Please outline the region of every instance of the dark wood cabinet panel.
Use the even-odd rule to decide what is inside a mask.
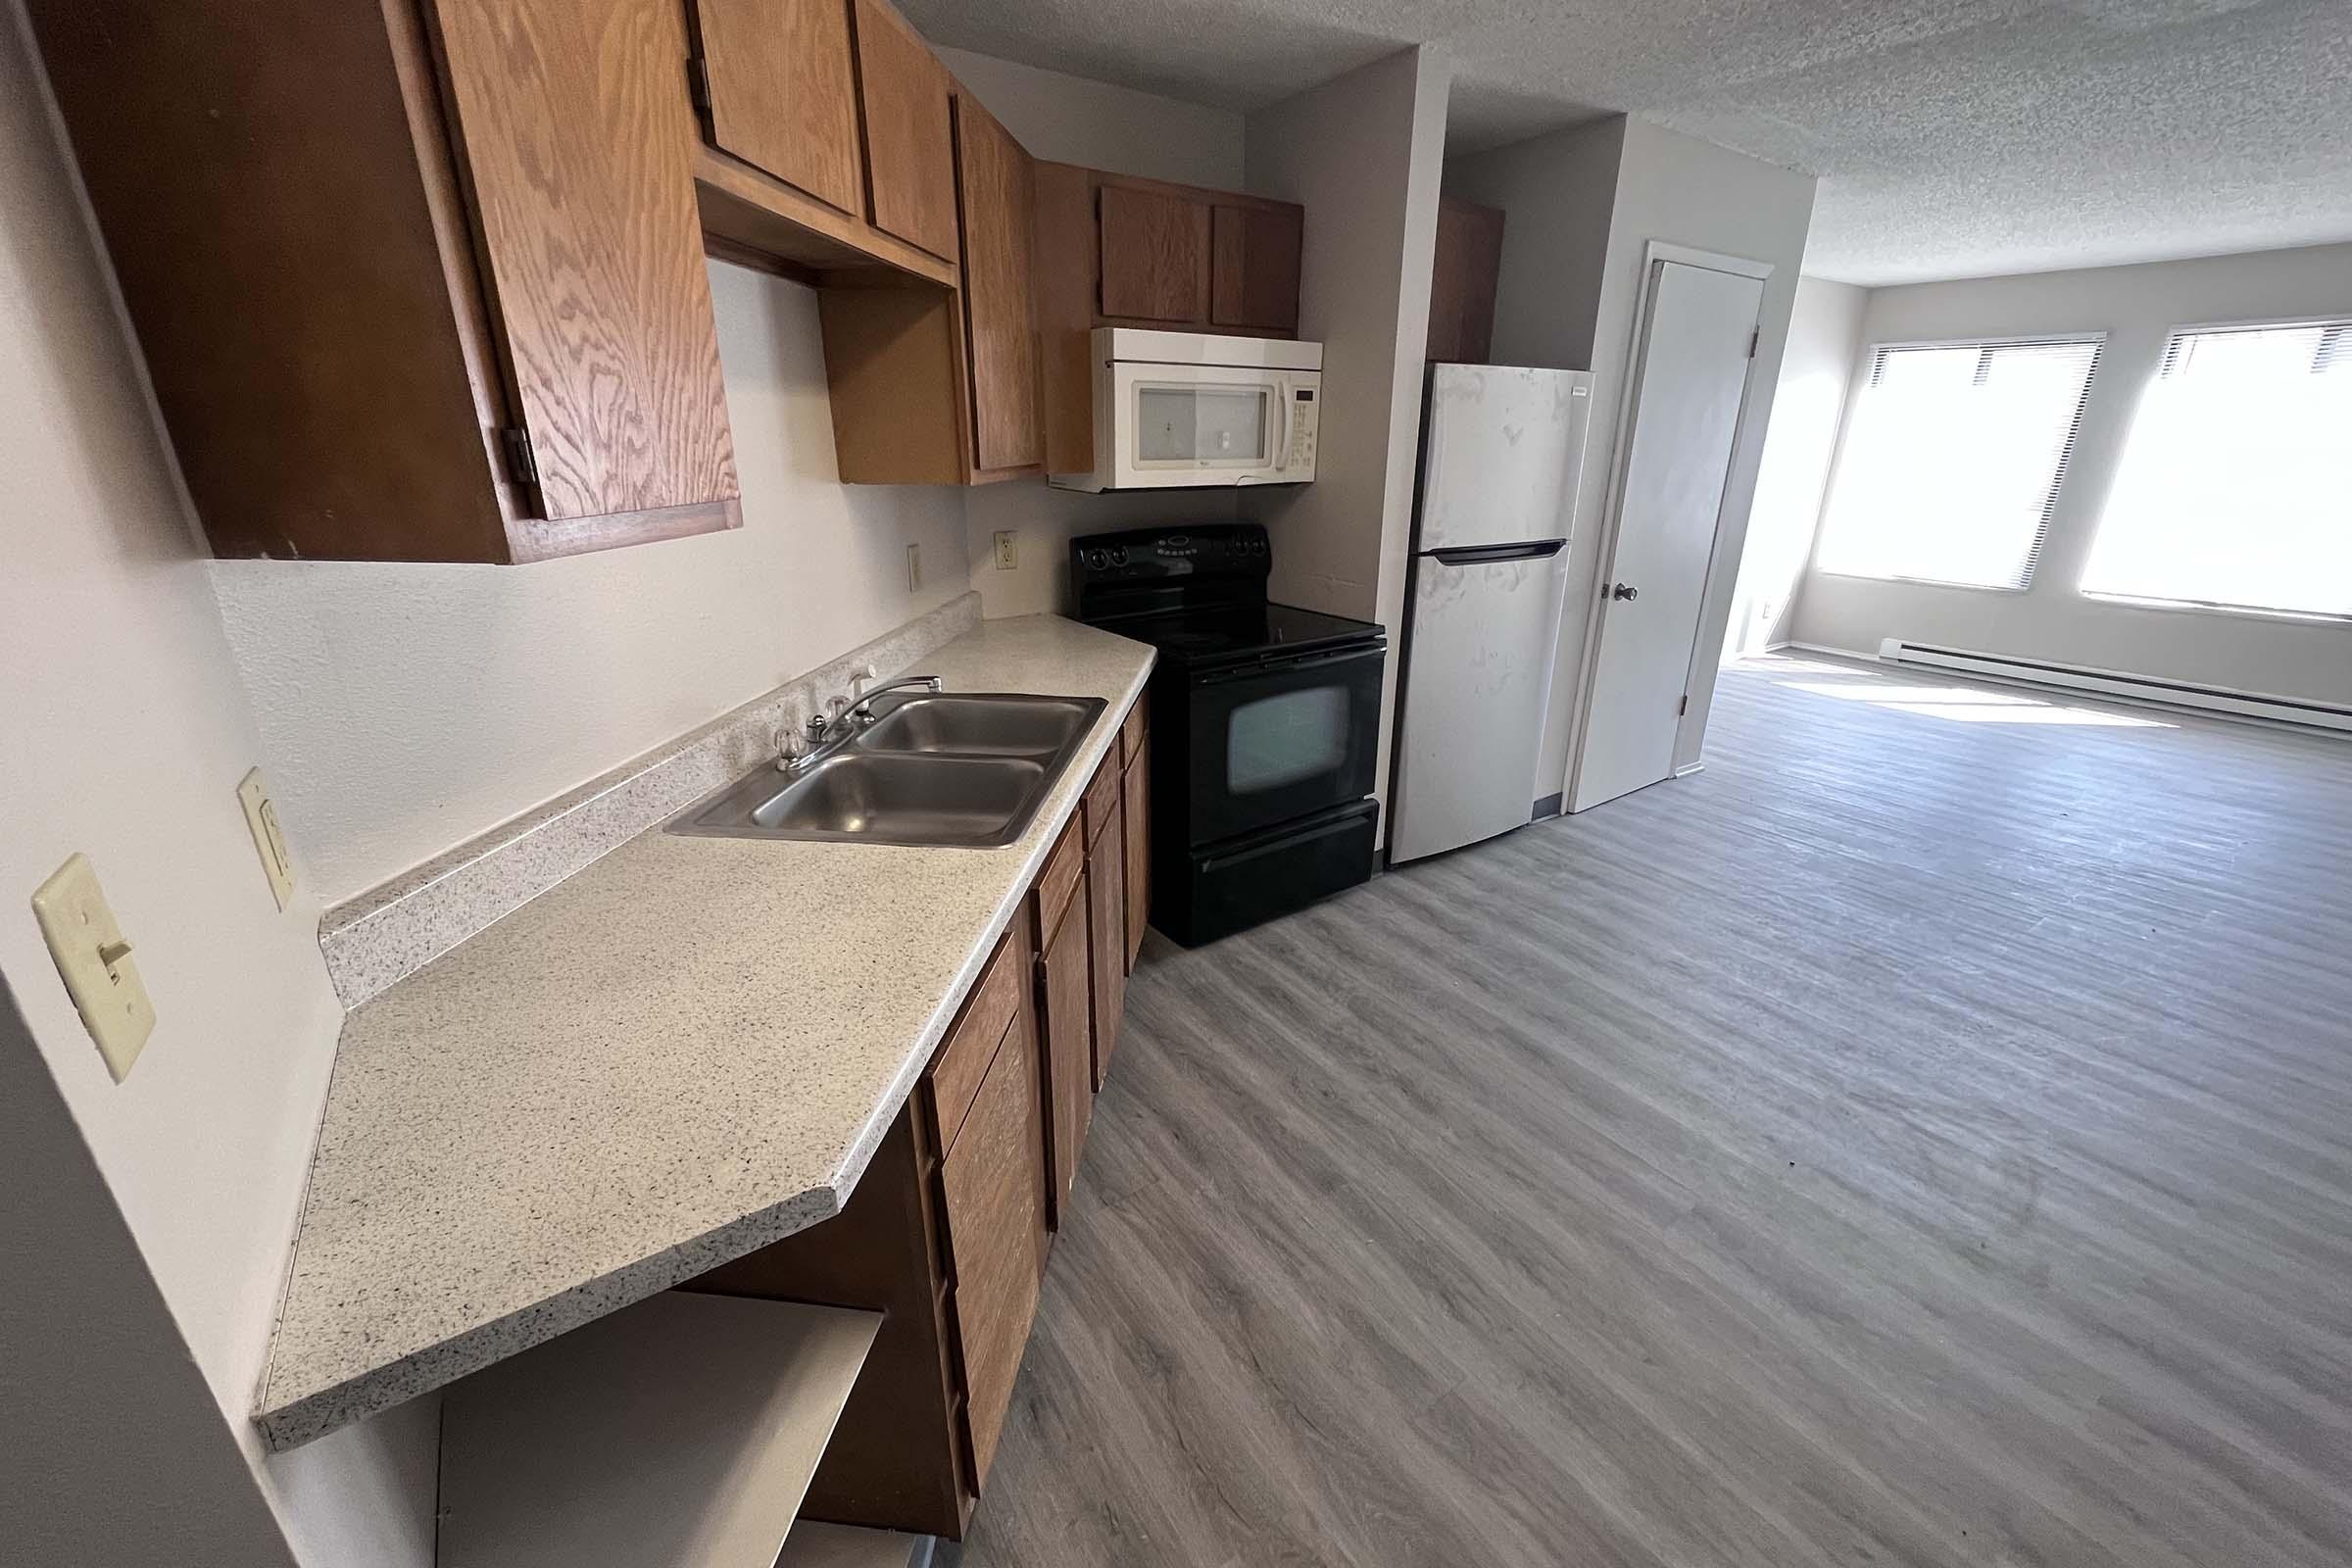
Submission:
[[[1440,204],[1426,354],[1432,362],[1484,363],[1490,361],[1504,222],[1503,212],[1446,197]]]
[[[958,93],[955,103],[962,254],[963,311],[967,347],[974,469],[997,470],[1034,466],[1042,460],[1037,329],[1031,290],[1035,201],[1034,162],[1013,137],[968,94]]]
[[[1095,829],[1093,812],[1089,813],[1090,842],[1087,858],[1090,970],[1093,1007],[1093,1081],[1098,1091],[1106,1079],[1109,1060],[1115,1047],[1123,1009],[1127,967],[1125,867],[1127,850],[1122,825],[1120,778],[1114,772],[1101,831]]]
[[[966,999],[960,1013],[923,1080],[940,1154],[951,1151],[1010,1021],[1020,1008],[1029,979],[1029,952],[1026,926],[1018,922],[1003,939]]]
[[[866,153],[867,214],[875,226],[945,260],[957,255],[957,220],[951,106],[952,77],[921,37],[883,0],[856,0],[856,36]]]
[[[845,213],[858,211],[861,186],[857,95],[848,0],[692,0],[696,49],[707,86],[706,128],[711,143]]]
[[[1046,1183],[1039,1061],[1026,1010],[1015,1014],[953,1150],[940,1167],[949,1248],[953,1263],[953,1304],[960,1344],[974,1478],[984,1484],[1004,1419],[1037,1303],[1046,1251]]]
[[[1048,908],[1041,894],[1041,915],[1054,926],[1041,948],[1039,998],[1041,1031],[1050,1107],[1051,1223],[1059,1228],[1091,1120],[1095,1091],[1089,952],[1091,907],[1081,866],[1070,897]]]
[[[1290,334],[1298,328],[1304,213],[1297,207],[1240,206],[1221,202],[1212,209],[1213,257],[1210,321],[1215,326],[1258,328]]]
[[[1100,256],[1100,311],[1103,316],[1174,323],[1203,323],[1208,318],[1209,212],[1206,204],[1176,192],[1106,183],[1099,191]]]
[[[1129,753],[1124,771],[1122,813],[1126,913],[1124,949],[1126,969],[1132,973],[1148,927],[1150,844],[1149,839],[1149,742],[1148,737]]]
[[[739,494],[693,185],[694,124],[678,76],[686,46],[682,14],[667,0],[433,0],[448,89],[512,393],[527,439],[542,514],[558,520],[730,500]]]

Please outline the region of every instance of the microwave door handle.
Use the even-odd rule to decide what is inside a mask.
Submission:
[[[1270,443],[1273,453],[1273,471],[1278,474],[1287,470],[1291,448],[1292,393],[1289,376],[1277,375],[1273,382],[1275,407],[1271,414]]]

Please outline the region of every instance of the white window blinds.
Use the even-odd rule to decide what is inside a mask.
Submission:
[[[2101,340],[2082,337],[1876,348],[1855,403],[1823,524],[1817,558],[1819,569],[1839,574],[2021,590],[2030,580],[2072,450]]]
[[[2320,322],[2177,331],[2141,401],[2081,586],[2088,594],[2228,608],[2352,617],[2352,319]]]

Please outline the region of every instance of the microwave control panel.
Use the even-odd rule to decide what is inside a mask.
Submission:
[[[1289,459],[1292,466],[1313,470],[1319,426],[1318,390],[1313,388],[1296,388],[1292,394],[1290,422]]]

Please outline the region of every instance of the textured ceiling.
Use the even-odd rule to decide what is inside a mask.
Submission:
[[[1824,176],[1806,270],[1867,285],[2168,258],[2352,239],[2352,0],[901,0],[936,41],[1196,101],[1248,110],[1274,101],[1411,43],[1439,43],[1457,64],[1448,150],[1476,150],[1611,112],[1629,112],[1725,146]]]

